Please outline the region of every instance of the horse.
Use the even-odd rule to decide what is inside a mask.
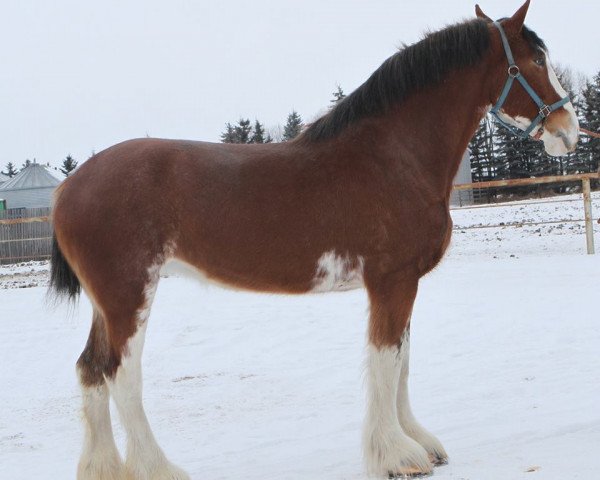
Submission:
[[[93,156],[57,188],[54,199],[51,293],[75,300],[83,288],[94,307],[89,337],[76,365],[82,392],[85,439],[77,471],[77,479],[189,479],[184,471],[167,460],[153,434],[142,404],[141,358],[147,324],[162,266],[173,260],[187,264],[201,279],[236,289],[287,294],[296,294],[366,288],[370,305],[366,370],[367,409],[362,438],[366,468],[371,474],[396,477],[430,474],[434,466],[446,463],[448,456],[440,441],[414,418],[408,396],[410,321],[420,279],[440,262],[451,238],[452,222],[449,212],[449,195],[461,158],[482,117],[490,110],[516,133],[543,142],[549,155],[562,155],[576,148],[579,121],[549,62],[546,43],[524,23],[529,6],[528,0],[511,16],[495,22],[476,5],[476,17],[432,33],[388,58],[363,84],[310,125],[296,139],[281,143],[243,145],[147,138],[124,141]],[[109,397],[114,400],[127,436],[125,460],[114,443],[109,411]]]

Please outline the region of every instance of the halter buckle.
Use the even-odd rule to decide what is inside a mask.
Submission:
[[[518,66],[516,65],[510,65],[508,68],[508,75],[513,78],[515,78],[520,74],[520,70]]]
[[[540,110],[539,113],[543,118],[547,118],[552,112],[552,111],[551,107],[547,105],[543,105]]]

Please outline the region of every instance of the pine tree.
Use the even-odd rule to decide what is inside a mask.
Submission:
[[[582,92],[583,101],[582,120],[582,127],[589,130],[597,132],[600,131],[600,71],[591,80],[587,82]],[[592,172],[597,171],[600,161],[600,139],[587,137],[582,143],[580,148],[587,164],[587,171]]]
[[[258,143],[260,144],[265,143],[265,132],[264,128],[258,120],[255,120],[255,122],[252,135],[250,139],[250,143]]]
[[[588,138],[585,136],[581,136],[575,153],[574,161],[570,164],[569,173],[588,173],[589,167],[588,155],[586,150]],[[581,91],[573,103],[578,118],[579,124],[583,127],[586,122],[584,116],[584,111],[586,110],[587,106],[585,99]]]
[[[496,137],[496,141],[497,179],[509,179],[528,178],[534,176],[540,176],[546,174],[547,166],[544,162],[544,158],[540,142],[536,142],[528,138],[522,138],[517,136],[507,129],[502,127],[498,127]],[[524,187],[515,187],[508,189],[502,189],[508,193],[519,194],[523,195],[535,190],[537,186],[526,186]]]
[[[482,119],[479,127],[476,132],[469,145],[470,158],[473,182],[478,182],[494,180],[495,174],[493,166],[494,158],[494,132],[492,122],[488,115]]]
[[[234,143],[246,144],[251,142],[252,127],[249,119],[240,118],[237,125],[234,127],[236,140]]]
[[[575,173],[580,173],[581,163],[581,152],[577,148],[575,151],[559,157],[549,157],[544,151],[543,155],[548,157],[548,162],[556,164],[555,170],[557,175],[563,175]],[[569,97],[576,111],[578,110],[579,100],[579,96],[576,90],[573,72],[568,68],[563,67],[555,64],[554,69],[560,83]],[[562,187],[557,191],[564,192],[565,188]]]
[[[11,178],[15,176],[18,172],[15,168],[13,163],[12,162],[8,162],[6,165],[6,171],[0,172]]]
[[[226,124],[226,130],[221,135],[221,141],[224,143],[231,143],[242,144],[253,143],[253,130],[249,119],[240,118],[240,119],[236,125]],[[262,131],[264,136],[264,128]]]
[[[23,164],[22,167],[22,169],[26,168],[32,164],[31,160],[27,159],[26,160]],[[34,160],[35,162],[35,159]]]
[[[221,135],[221,141],[224,143],[238,143],[236,140],[236,134],[234,126],[233,126],[228,122],[226,125],[226,130]]]
[[[299,114],[294,110],[288,115],[286,124],[284,127],[283,137],[283,141],[287,141],[291,140],[300,134],[303,125],[302,120]]]
[[[263,125],[256,119],[253,129],[252,135],[249,143],[261,143],[259,144],[267,143],[271,143],[273,140],[271,136],[267,134]]]
[[[62,167],[60,170],[65,176],[66,177],[68,177],[71,172],[77,167],[78,163],[70,154],[63,160]]]
[[[343,90],[339,84],[337,86],[336,85],[337,89],[333,94],[333,98],[334,97],[330,102],[334,104],[334,105],[338,103],[346,97],[345,92],[344,94]]]

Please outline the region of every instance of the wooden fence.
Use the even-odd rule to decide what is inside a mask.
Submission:
[[[507,180],[502,180],[453,185],[454,190],[461,191],[483,190],[489,188],[496,188],[528,185],[577,182],[581,182],[582,186],[584,218],[580,220],[560,220],[561,224],[576,221],[585,222],[586,236],[586,245],[588,254],[595,254],[592,208],[591,201],[591,180],[600,180],[600,173],[593,173],[591,174],[579,174],[556,176],[537,177]],[[545,222],[532,222],[531,225],[541,224]]]
[[[52,230],[49,222],[50,208],[46,208],[12,209],[0,212],[0,264],[8,264],[34,260],[42,260],[50,258]]]

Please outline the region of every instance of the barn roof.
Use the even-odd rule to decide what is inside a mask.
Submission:
[[[0,191],[11,190],[17,190],[37,188],[48,187],[55,187],[61,182],[48,172],[45,167],[37,163],[32,163],[24,168],[16,175],[12,178],[0,184]]]
[[[0,173],[0,184],[9,180],[10,180],[10,177],[1,172]]]

